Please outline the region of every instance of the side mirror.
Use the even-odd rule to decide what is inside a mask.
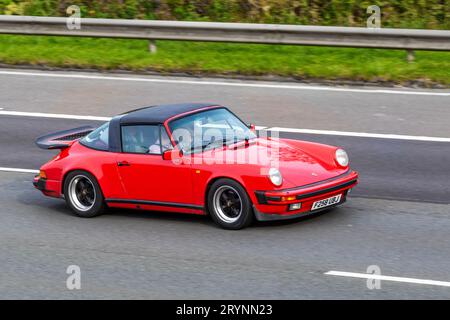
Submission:
[[[171,149],[173,150],[168,150],[164,151],[162,155],[164,161],[165,160],[170,160],[179,159],[183,156],[183,152],[177,149]]]

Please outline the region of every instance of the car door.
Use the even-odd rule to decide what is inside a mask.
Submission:
[[[162,149],[170,147],[166,145],[162,147],[160,141],[165,141],[164,137],[168,134],[162,125],[149,125],[127,125],[121,127],[122,152],[117,155],[117,164],[121,180],[126,191],[127,199],[131,200],[147,202],[163,202],[168,206],[180,204],[192,204],[192,185],[191,166],[188,164],[176,164],[172,161],[164,160],[162,156]]]

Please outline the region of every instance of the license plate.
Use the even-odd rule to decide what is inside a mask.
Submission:
[[[334,196],[329,198],[317,201],[313,203],[311,211],[319,209],[333,205],[339,203],[341,199],[341,194]]]

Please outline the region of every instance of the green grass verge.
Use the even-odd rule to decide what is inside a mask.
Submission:
[[[340,48],[235,44],[164,41],[157,41],[158,50],[157,54],[150,54],[147,50],[148,40],[99,39],[64,37],[24,36],[0,35],[0,63],[9,64],[27,64],[60,67],[92,68],[105,70],[122,69],[137,71],[183,72],[201,74],[276,75],[303,78],[336,80],[387,81],[398,83],[407,83],[413,81],[420,81],[424,84],[440,83],[446,86],[450,86],[450,52],[434,52],[416,51],[416,62],[407,63],[405,50],[389,50]]]

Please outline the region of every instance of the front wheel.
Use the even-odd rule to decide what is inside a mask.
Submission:
[[[104,211],[104,198],[96,178],[91,174],[84,171],[78,170],[69,173],[66,178],[64,184],[64,192],[66,203],[77,216],[88,218],[98,216]]]
[[[244,228],[251,224],[253,220],[253,212],[251,208],[251,202],[244,188],[240,184],[233,180],[229,179],[220,179],[213,183],[208,193],[208,206],[209,212],[213,220],[221,227],[227,229],[236,230]]]

